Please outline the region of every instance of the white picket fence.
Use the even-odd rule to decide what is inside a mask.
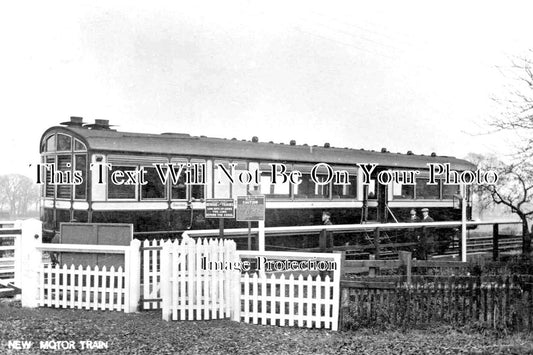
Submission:
[[[181,241],[167,241],[163,243],[161,254],[161,291],[163,320],[203,320],[229,318],[233,307],[232,303],[233,289],[237,285],[236,280],[237,273],[231,269],[231,263],[236,260],[235,254],[236,248],[235,242],[231,240],[212,240],[203,239],[195,240],[188,238]]]
[[[11,285],[19,286],[20,284],[21,267],[20,246],[22,230],[21,231],[22,221],[0,221],[0,295],[4,293],[14,291]]]
[[[338,330],[341,254],[313,253],[238,251],[237,256],[242,260],[246,258],[254,257],[260,271],[251,275],[247,272],[240,276],[241,287],[235,289],[238,300],[232,320],[255,324],[323,328]],[[283,269],[288,264],[294,263],[295,268],[289,272]],[[274,270],[278,263],[282,270]],[[317,264],[325,268],[317,268]],[[267,269],[270,263],[271,270]]]
[[[234,242],[230,240],[209,240],[203,239],[193,240],[189,238],[183,241],[167,242],[163,243],[161,254],[161,291],[163,320],[203,320],[228,317],[235,321],[267,325],[292,326],[322,328],[337,330],[338,326],[340,285],[340,254],[236,251]],[[304,270],[287,273],[265,273],[265,264],[286,261],[320,261],[335,267],[330,271]],[[255,268],[245,272],[235,267],[244,260],[255,259],[252,263]]]
[[[38,306],[100,310],[106,310],[127,311],[128,291],[126,278],[126,274],[120,266],[116,271],[114,266],[108,269],[104,265],[101,269],[97,266],[92,268],[88,266],[84,269],[81,265],[77,267],[64,265],[61,267],[58,265],[42,264],[39,272],[40,280]]]
[[[328,275],[322,280],[320,276],[313,277],[309,274],[306,279],[301,273],[296,279],[292,273],[287,279],[283,274],[277,278],[275,274],[260,277],[256,273],[251,277],[247,272],[241,278],[242,290],[240,296],[240,307],[235,314],[233,320],[256,324],[286,326],[294,326],[312,328],[325,328],[337,330],[339,309],[336,285]]]
[[[42,244],[41,239],[41,222],[32,220],[23,226],[21,242],[21,262],[23,266],[21,275],[22,305],[26,307],[54,307],[133,312],[138,310],[139,300],[145,309],[162,309],[162,317],[166,320],[204,320],[226,318],[241,322],[268,325],[337,329],[339,312],[340,280],[340,254],[277,252],[236,251],[235,241],[229,240],[184,238],[180,241],[134,241],[128,246],[61,244]],[[84,267],[73,265],[52,265],[43,261],[43,255],[47,252],[124,254],[124,267]],[[332,271],[314,270],[267,270],[267,265],[274,266],[284,261],[296,263],[308,260],[327,261],[336,266]],[[242,262],[256,260],[250,270],[244,271],[237,268]]]
[[[40,237],[41,229],[40,221],[28,227],[38,234],[38,238],[22,238],[23,253],[22,300],[22,306],[27,307],[40,307],[38,306],[103,310],[114,310],[127,312],[133,312],[137,311],[140,294],[140,244],[139,240],[133,240],[129,246],[104,245],[64,244],[43,244]],[[124,267],[107,267],[71,265],[52,265],[43,261],[44,252],[115,254],[124,254]]]

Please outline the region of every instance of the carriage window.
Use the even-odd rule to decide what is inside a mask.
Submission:
[[[421,179],[416,179],[416,198],[419,199],[440,199],[440,184],[434,185],[428,185],[428,179],[426,178],[419,178]]]
[[[185,171],[186,167],[184,165],[180,173],[179,164],[184,163],[186,164],[186,160],[182,162],[174,162],[173,170],[177,176],[179,174],[177,183],[173,184],[172,180],[169,176],[169,178],[171,185],[171,199],[180,199],[185,200],[187,197],[186,190],[187,192],[187,185],[185,184],[186,180],[186,175]]]
[[[214,198],[227,198],[231,197],[231,183],[229,179],[226,175],[221,166],[223,166],[228,173],[231,174],[231,170],[229,164],[229,162],[225,161],[215,161],[214,172]]]
[[[194,182],[198,181],[199,183],[191,184],[190,193],[192,199],[205,199],[205,161],[195,160],[190,161],[192,165],[191,172],[191,181]]]
[[[294,186],[294,194],[295,198],[309,198],[314,196],[314,183],[311,179],[309,174],[302,174],[301,180],[300,184]]]
[[[366,184],[367,188],[367,198],[370,200],[376,200],[377,198],[377,180],[373,179],[370,179],[369,184]]]
[[[84,154],[75,154],[75,170],[81,171],[82,183],[79,185],[75,185],[75,190],[74,195],[75,193],[74,199],[86,199],[86,195],[87,173],[87,156]]]
[[[351,174],[348,181],[349,185],[337,185],[333,184],[332,187],[332,197],[335,198],[352,198],[350,199],[356,198],[357,184],[357,176],[352,176]]]
[[[57,137],[57,150],[60,151],[71,151],[72,147],[72,138],[69,136],[62,134],[58,134]]]
[[[331,182],[327,184],[320,184],[316,183],[315,185],[315,189],[314,193],[315,193],[314,197],[317,198],[329,198],[331,183]],[[322,182],[322,183],[326,181],[326,176],[317,176],[317,182]]]
[[[57,167],[56,167],[58,171],[66,172],[70,172],[72,175],[72,155],[58,155],[57,160]],[[70,199],[72,196],[72,184],[61,184],[61,181],[58,180],[57,191],[57,198],[64,199]],[[66,174],[62,174],[63,177],[66,177]]]
[[[239,178],[240,174],[244,179],[244,177],[248,178],[247,171],[248,173],[247,163],[243,161],[237,161],[233,162],[234,168],[234,175],[236,178],[235,182],[232,187],[233,189],[232,193],[234,197],[237,196],[243,196],[247,194],[247,190],[248,184],[252,184],[253,180],[248,183],[240,183]]]
[[[136,199],[136,184],[131,185],[121,184],[114,184],[111,179],[111,175],[118,170],[123,171],[127,171],[136,170],[136,167],[130,166],[117,166],[113,165],[111,169],[108,172],[108,181],[107,185],[108,191],[108,199]],[[125,177],[123,180],[126,181]]]
[[[414,199],[415,187],[414,185],[410,185],[398,183],[394,183],[393,186],[393,198],[396,199]]]
[[[166,199],[166,185],[162,183],[160,178],[155,167],[144,167],[145,175],[145,180],[146,184],[141,186],[141,199],[145,200],[148,199]]]
[[[48,152],[52,152],[56,151],[56,142],[55,135],[51,135],[46,141],[46,151]]]
[[[456,195],[460,195],[460,185],[452,185],[442,184],[442,198],[445,199],[453,199],[453,196]]]
[[[74,147],[75,151],[86,151],[87,149],[85,145],[85,144],[80,141],[76,139],[75,138],[75,143]]]
[[[294,186],[294,198],[329,198],[331,187],[331,182],[324,185],[320,185],[314,182],[311,178],[311,170],[312,166],[305,166],[301,167],[295,164],[294,169],[302,172],[301,184]],[[317,181],[326,181],[325,171],[319,169],[316,175]]]
[[[290,199],[290,182],[281,183],[281,178],[278,177],[279,181],[276,181],[276,184],[272,184],[272,174],[271,176],[272,167],[268,164],[264,163],[259,165],[259,168],[261,172],[260,181],[260,194],[267,195],[271,198],[286,199]],[[291,165],[285,164],[287,171],[291,171],[292,169]]]

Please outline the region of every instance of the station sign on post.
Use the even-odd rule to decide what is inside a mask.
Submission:
[[[237,221],[265,221],[265,195],[249,195],[247,196],[237,196]]]
[[[250,222],[254,221],[258,221],[259,232],[258,235],[258,251],[265,251],[265,211],[266,207],[264,195],[249,195],[245,196],[237,196],[237,221],[246,221]],[[249,233],[249,247],[250,245],[250,231]],[[250,223],[249,225],[249,231],[250,229]]]
[[[205,207],[205,218],[235,218],[235,207],[233,199],[207,199]]]
[[[219,237],[223,239],[224,233],[224,218],[235,218],[235,205],[233,199],[206,199],[205,212],[205,218],[219,218]]]

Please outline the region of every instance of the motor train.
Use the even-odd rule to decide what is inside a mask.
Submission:
[[[467,161],[447,156],[393,153],[384,148],[380,151],[333,147],[327,143],[322,146],[298,144],[293,140],[287,143],[260,142],[256,136],[250,140],[224,139],[178,133],[153,134],[121,132],[112,128],[107,120],[97,120],[92,124],[84,124],[81,117],[71,117],[70,121],[48,129],[43,133],[40,143],[42,183],[42,217],[45,240],[58,233],[60,223],[68,221],[114,223],[132,223],[136,233],[157,231],[178,233],[190,229],[218,229],[218,219],[205,218],[205,200],[215,198],[232,198],[253,193],[266,195],[266,226],[296,226],[320,224],[323,210],[329,211],[334,224],[346,224],[374,222],[389,223],[408,221],[410,209],[429,208],[434,221],[461,220],[461,211],[455,207],[456,197],[460,192],[459,185],[444,185],[440,179],[436,185],[427,184],[428,163],[447,163],[458,172],[476,168]],[[415,181],[410,183],[394,182],[387,185],[377,183],[376,178],[380,171],[419,171]],[[299,171],[298,184],[289,182],[272,184],[272,164],[283,164],[287,171]],[[183,167],[184,172],[177,181],[162,182],[154,164],[175,169]],[[325,167],[344,172],[342,184],[334,182]],[[254,178],[238,183],[231,183],[228,177],[244,173]],[[229,219],[225,221],[225,228],[246,227],[247,223]],[[376,164],[366,184],[362,166],[372,163]],[[127,183],[128,172],[141,171],[143,182],[133,179]],[[313,169],[319,163],[321,169]],[[196,183],[186,183],[190,179]]]

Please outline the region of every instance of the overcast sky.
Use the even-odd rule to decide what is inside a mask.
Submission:
[[[465,156],[469,152],[504,152],[512,143],[512,137],[477,135],[488,130],[484,122],[497,112],[489,97],[503,94],[509,81],[497,68],[508,66],[512,57],[524,55],[533,45],[532,2],[420,1],[337,2],[275,1],[114,2],[111,6],[107,1],[23,2],[3,3],[0,13],[0,83],[2,128],[0,132],[0,174],[15,172],[30,174],[28,164],[38,162],[38,141],[44,130],[73,116],[82,116],[90,124],[96,119],[109,119],[119,130],[138,132],[180,132],[226,138],[250,139],[255,136],[264,141],[305,143],[380,150],[383,146],[395,152]]]

